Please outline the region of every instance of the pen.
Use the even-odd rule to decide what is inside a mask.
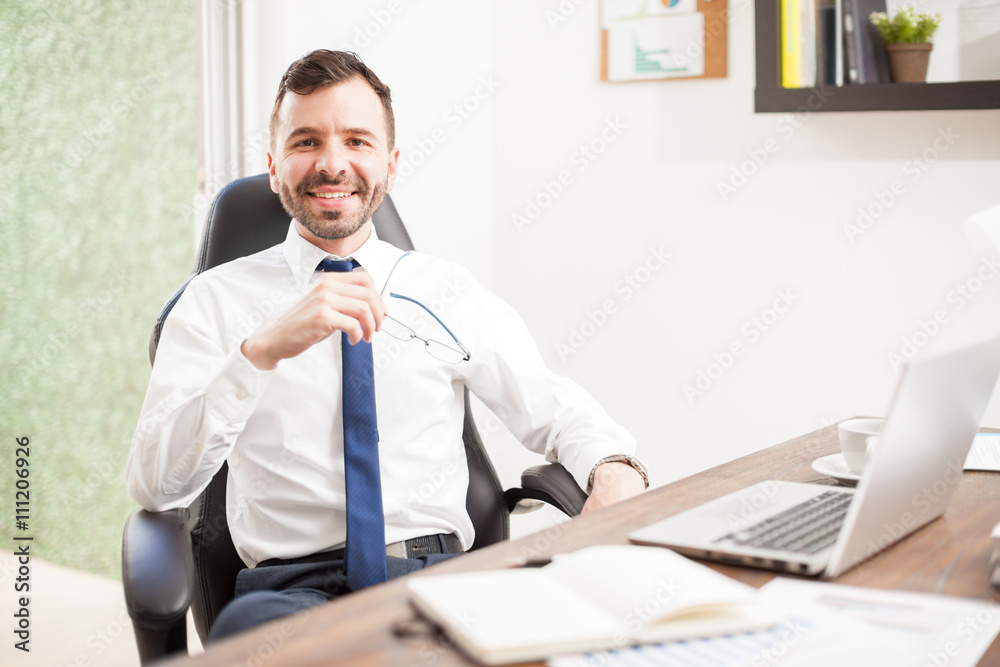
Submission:
[[[547,556],[529,557],[525,557],[514,557],[505,562],[504,567],[511,568],[535,568],[542,567],[551,563],[551,557]]]

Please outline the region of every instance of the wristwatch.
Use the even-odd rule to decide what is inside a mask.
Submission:
[[[597,470],[600,466],[606,463],[617,462],[625,463],[629,465],[639,473],[643,479],[646,488],[648,489],[649,485],[648,472],[646,466],[635,457],[628,455],[612,455],[599,460],[592,469],[588,479],[587,492],[589,494],[593,487],[594,478]]]

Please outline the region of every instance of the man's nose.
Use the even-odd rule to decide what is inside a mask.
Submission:
[[[334,176],[346,171],[348,162],[346,154],[342,147],[330,144],[325,147],[320,153],[317,158],[316,169],[319,172]]]

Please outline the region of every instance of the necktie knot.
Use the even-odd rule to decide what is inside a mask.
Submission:
[[[319,264],[315,270],[327,272],[349,272],[354,270],[360,264],[355,260],[338,260],[324,259]]]

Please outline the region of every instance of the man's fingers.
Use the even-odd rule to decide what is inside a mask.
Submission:
[[[354,316],[361,320],[366,333],[366,339],[370,340],[371,334],[380,329],[386,313],[386,307],[382,298],[375,290],[370,277],[366,273],[348,274],[334,274],[324,274],[322,283],[317,283],[317,291],[331,308]]]
[[[366,337],[366,331],[358,318],[342,313],[335,313],[330,321],[331,335],[335,334],[340,331],[346,334],[350,343],[355,344]],[[370,335],[368,339],[370,343]]]
[[[270,324],[259,329],[246,341],[242,349],[247,358],[259,368],[272,368],[279,360],[299,355],[310,347],[328,338],[338,331],[344,331],[352,345],[363,339],[370,342],[385,317],[385,306],[380,295],[375,290],[370,276],[363,272],[350,273],[327,273],[287,312]]]
[[[385,313],[378,307],[374,308],[369,300],[341,294],[327,297],[323,307],[330,318],[329,324],[334,328],[346,331],[352,336],[352,343],[356,331],[358,339],[363,338],[370,342],[374,334],[379,329]]]

